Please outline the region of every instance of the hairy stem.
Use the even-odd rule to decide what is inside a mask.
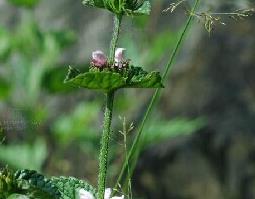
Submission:
[[[157,88],[153,96],[147,109],[140,126],[137,134],[134,141],[128,154],[127,160],[124,163],[121,170],[116,183],[115,187],[116,189],[119,184],[123,184],[122,188],[124,188],[125,190],[126,184],[126,179],[130,178],[136,165],[137,159],[140,153],[141,143],[141,138],[142,134],[145,124],[148,120],[151,114],[156,101],[159,98],[161,89]],[[175,60],[177,54],[184,40],[186,33],[187,33],[192,21],[194,15],[190,15],[180,36],[176,44],[176,46],[174,50],[171,54],[169,61],[165,68],[165,70],[163,76],[163,82],[165,82],[169,73],[169,72],[172,67]],[[196,0],[192,9],[193,14],[196,10],[200,2],[200,0]],[[131,166],[127,164],[131,162]],[[130,168],[128,172],[127,173],[128,168]]]
[[[111,132],[111,126],[112,114],[114,99],[114,91],[110,91],[106,93],[106,104],[104,116],[103,133],[101,140],[101,145],[99,157],[99,164],[98,185],[98,199],[104,199],[104,195],[106,184],[107,172],[108,156],[109,148],[109,144]],[[122,15],[115,15],[114,18],[114,25],[112,38],[110,46],[110,54],[109,59],[111,64],[115,63],[114,62],[115,51],[117,44],[120,31],[121,22],[122,18]]]
[[[101,140],[101,145],[99,159],[99,166],[98,185],[98,199],[104,199],[105,185],[106,185],[107,169],[108,159],[109,145],[111,130],[111,124],[113,107],[114,95],[114,91],[111,91],[106,94],[106,105],[104,114],[103,133]]]
[[[109,60],[112,65],[114,63],[114,59],[115,51],[117,44],[120,31],[121,23],[122,19],[122,15],[115,15],[114,18],[114,25],[112,38],[110,46],[110,51]]]

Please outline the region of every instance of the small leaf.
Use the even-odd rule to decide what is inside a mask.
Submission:
[[[131,67],[129,73],[127,82],[127,87],[134,88],[163,88],[162,79],[159,72],[151,72],[149,73],[145,71],[140,67]]]
[[[85,5],[95,7],[101,8],[105,8],[104,3],[104,1],[102,0],[83,0],[82,4],[83,3]]]
[[[161,81],[162,81],[161,77],[159,72],[153,72],[149,73],[143,77],[139,79],[132,79],[130,83],[130,87],[135,88],[162,88],[164,87]]]
[[[125,84],[125,80],[119,73],[111,72],[107,72],[101,71],[103,72],[88,72],[80,74],[75,77],[70,76],[70,75],[66,78],[65,83],[70,83],[74,85],[90,89],[106,90],[107,91],[114,90],[124,86]]]
[[[77,69],[70,66],[69,65],[68,73],[64,81],[65,82],[71,79],[76,77],[78,75],[82,73]]]
[[[149,1],[144,1],[144,2],[138,9],[133,11],[131,10],[127,10],[127,14],[135,15],[139,16],[140,15],[150,15],[151,9],[151,5]]]

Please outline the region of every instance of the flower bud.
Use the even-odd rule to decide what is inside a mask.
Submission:
[[[125,53],[126,49],[124,48],[117,48],[115,52],[115,67],[119,67],[117,68],[121,69],[126,66],[128,62],[125,58]]]
[[[102,67],[106,65],[107,63],[107,59],[105,55],[102,51],[98,50],[93,52],[92,53],[92,62],[90,63],[94,64],[92,65],[98,67]]]
[[[117,48],[115,52],[115,62],[119,63],[123,61],[124,61],[125,55],[125,53],[126,49],[124,48]]]

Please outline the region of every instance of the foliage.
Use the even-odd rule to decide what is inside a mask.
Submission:
[[[22,168],[34,169],[39,171],[41,168],[47,156],[47,150],[45,141],[41,139],[37,139],[32,145],[28,143],[24,144],[20,144],[4,145],[0,145],[0,161],[5,163],[15,168],[21,169]]]
[[[152,121],[147,129],[142,142],[144,148],[145,147],[150,146],[154,144],[160,143],[165,140],[167,140],[173,137],[189,135],[196,132],[207,124],[204,118],[199,118],[191,120],[183,118],[176,118],[169,121],[163,121],[165,120],[157,121]]]
[[[124,15],[122,14],[129,15],[149,15],[151,10],[151,6],[149,1],[147,0],[117,0],[119,1],[113,0],[83,0],[83,4],[86,5],[94,7],[102,8],[107,9],[112,12],[118,15]]]
[[[87,147],[99,141],[99,135],[97,132],[100,130],[95,127],[94,126],[95,121],[97,121],[99,109],[98,102],[94,101],[96,102],[92,102],[82,103],[78,104],[73,111],[69,113],[61,116],[57,119],[53,125],[53,131],[59,143],[65,145],[74,141],[86,142]]]
[[[76,192],[82,189],[88,191],[95,196],[97,191],[90,185],[86,182],[72,177],[53,177],[49,179],[33,170],[18,170],[15,172],[6,168],[0,171],[0,199],[9,198],[14,198],[18,196],[22,198],[22,197],[27,198],[33,198],[56,199],[79,198]]]
[[[149,73],[145,71],[140,67],[135,67],[131,66],[128,70],[121,73],[107,71],[109,70],[103,71],[93,71],[94,69],[88,72],[79,74],[79,72],[71,67],[69,67],[69,71],[64,83],[70,83],[76,86],[91,89],[95,89],[102,90],[107,92],[113,90],[121,88],[154,88],[163,87],[161,80],[160,74],[157,72],[151,72]]]

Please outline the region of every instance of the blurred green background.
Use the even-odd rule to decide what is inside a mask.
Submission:
[[[150,199],[255,199],[255,42],[255,16],[237,22],[225,17],[226,26],[219,26],[209,35],[197,19],[193,25],[177,58],[174,68],[150,119],[144,130],[144,140],[141,146],[142,154],[138,161],[131,187],[136,197]],[[62,83],[64,79],[69,65],[77,66],[81,71],[87,71],[92,51],[99,49],[107,52],[111,36],[112,24],[111,13],[101,10],[82,7],[81,1],[65,0],[0,0],[0,166],[9,165],[12,169],[25,168],[36,169],[47,175],[69,175],[89,180],[92,184],[96,185],[99,146],[103,115],[103,94],[86,90],[73,88]],[[127,48],[127,57],[131,59],[133,64],[151,70],[163,71],[170,54],[173,49],[187,17],[182,9],[177,9],[175,14],[161,12],[173,2],[169,0],[152,0],[152,16],[137,18],[124,18],[119,46]],[[113,122],[114,135],[111,141],[111,152],[108,184],[113,186],[125,153],[123,137],[119,132],[124,126],[118,116],[125,117],[128,124],[134,123],[134,130],[129,133],[127,145],[131,143],[154,90],[127,89],[117,93]],[[254,0],[207,1],[201,3],[200,11],[212,10],[216,12],[224,12],[254,6]]]

